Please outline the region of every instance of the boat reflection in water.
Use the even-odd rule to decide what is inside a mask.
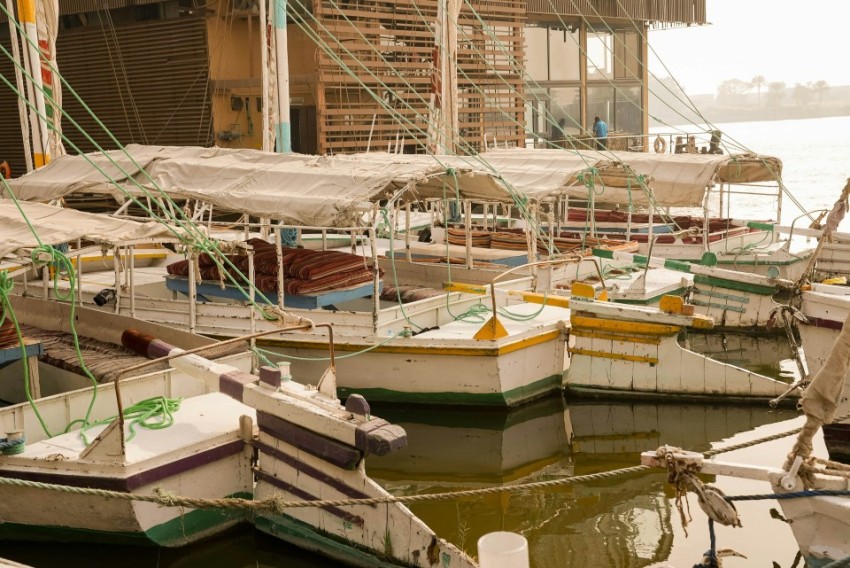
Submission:
[[[381,408],[375,412],[406,428],[410,446],[394,455],[367,459],[370,474],[394,494],[422,494],[549,480],[634,466],[639,462],[639,453],[668,443],[697,451],[710,449],[711,443],[790,416],[753,406],[670,405],[650,403],[567,403],[557,396],[502,414],[447,410],[441,415],[432,410],[422,411]],[[522,533],[528,539],[534,568],[554,566],[643,567],[669,559],[679,521],[664,474],[652,472],[575,485],[416,503],[410,508],[444,537],[472,553],[478,538],[489,531],[506,530]]]
[[[792,428],[780,422],[798,416],[794,410],[771,410],[765,406],[724,406],[646,403],[566,401],[558,395],[510,410],[420,409],[373,405],[372,412],[405,428],[410,445],[400,452],[366,460],[370,475],[394,494],[406,495],[511,485],[613,470],[640,464],[639,453],[668,443],[696,452]],[[692,496],[693,520],[686,539],[665,472],[648,471],[589,483],[414,503],[410,508],[440,535],[474,554],[478,537],[495,530],[517,531],[528,537],[532,568],[644,568],[663,561],[677,568],[692,567],[708,547],[707,525]],[[246,530],[231,536],[177,550],[127,548],[4,543],[4,557],[45,568],[67,566],[68,557],[92,568],[113,566],[120,556],[123,568],[246,567],[336,567],[340,564],[304,553],[274,539]],[[773,560],[783,568],[791,567],[797,548],[787,525],[769,517],[775,502],[737,503],[746,530],[718,527],[718,547],[732,547],[750,556],[749,560],[768,567]],[[783,349],[784,339],[755,341],[737,335],[721,339],[704,335],[705,349],[733,358],[729,362],[773,368],[775,375],[789,367],[789,349]],[[788,448],[787,440],[780,440],[765,448],[751,448],[723,456],[731,460],[781,463]],[[720,485],[728,493],[762,493],[763,486],[731,485],[724,479]],[[726,559],[729,568],[749,565],[747,560]]]

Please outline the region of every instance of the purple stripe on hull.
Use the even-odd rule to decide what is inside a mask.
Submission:
[[[258,479],[266,482],[276,487],[301,499],[311,501],[319,500],[319,498],[276,477],[261,470],[254,470]],[[354,515],[334,506],[323,506],[322,509],[335,516],[360,527],[364,527],[364,521],[362,517]]]
[[[806,322],[801,322],[800,325],[808,325],[813,327],[831,329],[840,331],[843,326],[843,322],[808,316],[806,316],[807,320]]]
[[[139,487],[157,482],[162,480],[231,456],[242,451],[245,443],[241,440],[236,440],[206,451],[147,470],[132,475],[125,478],[61,473],[32,472],[28,471],[12,471],[0,468],[0,476],[8,478],[46,483],[88,488],[130,492]]]
[[[354,469],[362,457],[361,452],[351,446],[308,430],[278,417],[258,410],[257,415],[257,423],[260,431],[313,455],[338,467],[349,470]]]
[[[233,371],[220,375],[219,380],[219,388],[221,392],[240,402],[243,400],[244,386],[258,382],[258,377],[250,374],[238,371]]]
[[[329,486],[343,494],[351,498],[369,498],[369,495],[351,487],[340,481],[336,478],[284,452],[273,447],[258,441],[254,441],[253,444],[260,452],[288,465],[294,469],[308,476]],[[262,456],[259,463],[263,463]]]

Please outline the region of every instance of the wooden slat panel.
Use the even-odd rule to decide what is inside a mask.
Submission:
[[[663,24],[706,24],[705,0],[528,0],[527,5],[528,15],[553,15],[558,14],[563,17],[606,18],[619,18]]]
[[[320,0],[314,6],[314,11],[321,24],[317,26],[318,32],[358,77],[352,77],[337,62],[320,50],[318,60],[319,89],[325,102],[324,109],[319,109],[319,152],[353,152],[366,150],[367,146],[384,149],[404,137],[406,145],[413,144],[412,136],[424,146],[431,93],[437,0],[405,0],[389,3],[372,0]],[[467,142],[479,150],[485,135],[515,142],[524,139],[522,128],[524,109],[522,99],[523,81],[517,76],[512,60],[522,61],[524,48],[522,37],[525,9],[523,0],[477,0],[473,5],[480,18],[494,27],[483,30],[477,16],[465,5],[459,19],[458,47],[460,128]],[[367,88],[378,94],[411,124],[403,124],[369,95]],[[503,44],[506,54],[496,45]]]
[[[207,49],[206,24],[202,16],[116,25],[114,33],[99,27],[81,27],[63,31],[57,40],[58,69],[83,101],[117,138],[122,144],[137,143],[208,146],[213,143],[209,86],[209,57]],[[0,89],[0,116],[8,127],[0,131],[0,159],[11,155],[14,172],[19,173],[25,169],[15,97],[8,88]],[[102,147],[112,150],[116,145],[69,91],[63,92],[63,105],[67,113]],[[62,131],[83,151],[88,152],[97,148],[65,118]],[[7,77],[14,77],[10,62],[1,61],[0,70]],[[69,153],[75,153],[72,147],[66,144]],[[3,41],[8,47],[9,39],[7,34]]]
[[[195,17],[137,23],[116,26],[114,36],[96,28],[76,28],[61,35],[57,47],[60,71],[86,102],[123,144],[134,142],[150,144],[207,145],[212,144],[209,84],[209,59],[204,18]],[[65,95],[65,109],[82,123],[90,133],[99,132],[77,102]],[[68,131],[68,135],[87,151],[94,150],[79,134]],[[101,144],[110,147],[114,146],[103,133],[94,137]]]

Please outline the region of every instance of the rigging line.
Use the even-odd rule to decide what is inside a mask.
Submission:
[[[427,106],[431,106],[419,92],[418,89],[409,83],[404,77],[403,73],[394,67],[386,58],[365,36],[358,25],[356,26],[334,0],[328,0],[346,21],[360,36],[369,46],[393,72],[395,78],[400,79],[406,87],[410,89],[410,93],[417,96],[421,102]],[[350,56],[382,86],[390,91],[395,91],[380,79],[374,72],[343,44],[341,40],[328,30],[326,26],[314,15],[310,13],[312,20],[330,37],[334,39],[339,46],[346,54]],[[359,81],[362,87],[366,88],[371,93],[371,89],[352,71],[348,65],[342,62],[341,58],[337,58],[337,63],[353,77]],[[457,139],[453,136],[451,140],[459,147],[466,149],[471,155],[477,151],[470,145],[465,142],[463,138]],[[418,114],[420,114],[407,100],[401,97],[395,97],[406,109]],[[430,142],[432,139],[428,131],[418,127],[410,121],[419,132],[424,135],[425,139]],[[410,120],[404,118],[403,115],[387,105],[387,109],[395,116],[399,119]],[[322,38],[321,38],[325,45],[320,45],[323,49],[327,46],[329,55],[332,50],[331,46]],[[306,11],[306,7],[298,0],[294,1]],[[445,152],[450,155],[447,146],[440,144]],[[405,128],[406,133],[413,135],[409,128]],[[418,142],[419,145],[427,148],[426,144]],[[433,127],[433,123],[429,120],[425,121]],[[438,160],[441,166],[445,165]],[[273,0],[277,3],[281,0]],[[308,30],[302,27],[305,32]],[[373,95],[373,98],[380,99]],[[315,37],[319,37],[317,33]],[[303,16],[298,16],[303,19]]]
[[[182,98],[177,104],[165,121],[162,127],[155,135],[152,141],[153,144],[156,144],[159,138],[169,126],[188,97],[193,94],[193,90],[199,79],[208,77],[207,71],[201,67],[190,85],[186,88]],[[204,93],[204,101],[206,101],[207,89],[203,89]],[[200,122],[198,132],[200,133]]]
[[[654,204],[659,211],[660,212],[659,217],[665,217],[664,210],[655,199],[654,194],[645,182],[644,177],[637,173],[631,166],[624,164],[624,166],[630,174],[632,174],[637,180],[639,185],[646,196],[647,200]],[[469,0],[465,0],[470,9],[479,21],[483,29],[487,30],[490,28],[471,4]],[[502,42],[491,32],[491,36],[497,46],[498,45],[505,55],[512,57],[509,51],[504,46]],[[581,157],[585,164],[589,168],[593,167],[587,160],[585,156],[576,150],[571,150],[577,155]],[[592,60],[588,56],[586,51],[582,49],[580,43],[578,46],[580,50],[591,63],[595,65]],[[580,128],[583,127],[570,115],[570,119]],[[612,152],[609,157],[615,161],[619,161]],[[610,150],[599,150],[603,155],[607,155]],[[525,76],[527,74],[522,67],[517,67]],[[564,27],[567,24],[561,19],[559,14],[559,18]],[[613,85],[616,90],[617,86],[609,79],[609,83]],[[628,187],[629,195],[631,201],[631,187]],[[640,106],[637,107],[642,113],[644,109]],[[541,89],[539,83],[534,82]],[[587,22],[585,18],[585,26]],[[553,4],[553,9],[555,8]]]
[[[130,106],[141,134],[142,139],[147,145],[148,141],[143,122],[130,83],[121,47],[118,36],[111,13],[107,8],[98,11],[100,15],[101,11],[105,12],[107,23],[107,27],[113,40],[116,50],[118,63],[120,67],[120,75],[127,90],[127,94],[129,98]],[[104,0],[104,8],[106,7],[107,2]],[[105,28],[104,33],[107,33]]]
[[[306,21],[299,13],[299,18],[303,23],[296,22],[308,36],[348,73],[359,82],[362,87],[377,101],[385,107],[396,118],[403,127],[409,120],[400,113],[389,107],[382,98],[377,96],[372,89],[345,64],[333,51],[327,43],[320,37],[321,42],[317,41],[318,34],[306,25]],[[374,73],[343,45],[341,41],[332,34],[326,28],[314,15],[310,14],[314,21],[332,38],[337,42],[342,49],[356,61],[381,84],[389,89]],[[503,184],[508,194],[512,198],[519,209],[524,211],[523,197],[505,180],[499,176],[498,180]],[[494,174],[498,174],[494,167],[479,155],[475,154],[477,161],[490,169]],[[527,215],[524,215],[530,226],[534,227],[536,222]],[[430,155],[443,167],[447,167],[435,155]],[[468,164],[470,160],[466,157],[456,156]],[[402,101],[409,109],[416,111],[408,102]],[[405,126],[405,131],[410,133],[410,129]],[[303,4],[296,0],[302,8]],[[421,128],[416,127],[419,131],[423,132]]]
[[[514,69],[520,73],[523,77],[527,77],[537,89],[544,90],[546,89],[530,75],[521,63],[517,62],[514,56],[510,52],[504,48],[503,44],[496,35],[490,32],[495,43],[511,61]],[[469,0],[464,0],[467,4],[472,12],[480,21],[485,29],[491,28],[484,21],[472,5]],[[554,118],[544,105],[544,117],[551,126],[559,127]],[[586,50],[582,49],[580,43],[570,34],[571,39],[578,46],[581,53],[598,69],[600,69],[587,54]],[[556,7],[552,4],[551,0],[549,0],[554,12],[557,14],[560,22],[565,28],[569,26],[564,21],[558,13]],[[644,107],[627,97],[627,100],[643,113]],[[584,127],[571,115],[568,116],[572,123],[580,129]],[[608,82],[617,92],[621,92],[619,88],[610,78],[606,78]],[[624,62],[617,56],[615,51],[610,50],[606,47],[620,63]],[[533,88],[532,91],[537,102],[546,102],[538,97]],[[662,124],[676,130],[676,127],[659,120]],[[680,130],[684,133],[686,131]]]
[[[129,198],[155,219],[165,226],[180,240],[184,241],[185,236],[181,236],[176,230],[166,223],[143,203],[127,191],[125,187],[109,175],[88,156],[81,151],[64,133],[60,133],[61,137],[92,166],[111,182]],[[80,126],[63,108],[57,106],[68,120],[114,165],[140,188],[144,194],[153,199],[168,216],[168,211],[156,197],[152,195],[136,180],[91,138]],[[212,250],[220,254],[217,245],[206,238],[202,231],[189,220],[189,227],[195,230],[200,237],[192,235],[192,231],[186,228],[177,217],[173,217],[174,222],[179,226],[198,243],[205,252],[209,254]],[[219,260],[210,254],[211,258],[217,266],[251,303],[252,307],[258,310],[264,318],[269,317],[255,302],[250,300],[250,296],[242,288],[230,272],[224,270]],[[247,277],[238,270],[227,257],[222,255],[223,259],[227,265],[246,281]],[[20,97],[21,93],[12,85],[6,77],[0,74],[0,80],[8,86]],[[159,190],[165,195],[169,202],[173,203],[167,195],[152,179],[145,169],[138,166]],[[31,102],[26,101],[28,106],[36,112],[40,118],[45,119],[44,115],[41,115]],[[267,303],[271,303],[262,292],[254,287],[260,298]],[[42,88],[46,98],[53,105],[55,100]],[[0,50],[8,56],[8,51],[0,44]],[[134,159],[122,147],[124,153],[135,163]],[[113,135],[104,127],[105,131],[111,136]],[[14,61],[15,65],[20,66],[20,62]],[[26,76],[31,79],[31,75],[25,72]],[[68,87],[71,92],[78,97],[74,91]],[[178,206],[177,210],[183,215],[182,211]],[[0,9],[4,8],[0,4]],[[253,287],[253,283],[248,284]]]
[[[377,96],[371,88],[359,77],[353,71],[349,66],[342,61],[340,57],[336,55],[325,40],[319,37],[316,32],[306,25],[306,21],[299,13],[298,17],[302,23],[296,22],[308,36],[348,73],[359,82],[362,87],[378,102],[388,110],[399,122],[403,126],[410,121],[400,113],[388,106],[382,98]],[[477,162],[485,166],[496,175],[498,175],[498,179],[504,186],[507,192],[512,198],[519,209],[524,212],[524,196],[520,195],[512,185],[501,177],[493,166],[477,153],[472,156]],[[329,36],[335,40],[342,49],[356,61],[383,86],[389,89],[372,71],[368,66],[364,64],[337,38],[332,34],[326,28],[314,15],[310,14],[313,19]],[[524,219],[533,227],[539,225],[526,214]],[[470,159],[463,156],[456,156],[466,163],[470,163]],[[431,155],[441,166],[446,167],[435,155]],[[408,108],[415,111],[409,103],[403,101]],[[295,0],[302,8],[304,7],[299,0]],[[409,129],[405,126],[405,131],[412,134]],[[423,132],[421,128],[416,127],[419,131]],[[387,63],[392,69],[392,64]],[[401,75],[396,71],[397,75]]]
[[[110,38],[107,32],[107,27],[104,22],[101,13],[102,9],[98,9],[97,12],[100,22],[105,44],[107,48],[107,52],[114,80],[119,94],[118,99],[122,109],[127,128],[131,136],[135,137],[133,124],[131,123],[127,108],[121,87],[121,81],[117,71],[113,55],[113,50],[110,44]]]
[[[79,344],[79,338],[76,328],[76,312],[75,289],[78,284],[75,267],[66,256],[49,245],[45,245],[26,214],[23,210],[8,181],[5,177],[0,176],[4,190],[10,197],[39,245],[32,253],[33,266],[37,266],[38,257],[43,252],[50,254],[50,260],[44,263],[41,270],[48,270],[49,266],[54,266],[54,277],[53,292],[59,301],[70,300],[69,326],[72,333],[74,347],[78,361],[83,372],[92,383],[93,388],[92,397],[82,420],[82,424],[88,424],[97,396],[97,381],[86,365]],[[22,334],[8,298],[8,293],[11,288],[7,284],[0,292],[3,296],[3,302],[5,309],[11,312],[13,321],[24,355],[26,350]],[[29,391],[29,365],[25,364],[24,369],[25,390],[30,404],[38,418],[46,435],[52,437],[40,415],[36,405]],[[58,291],[58,280],[62,271],[68,275],[69,289],[68,295],[64,298]],[[9,279],[10,285],[13,280]]]
[[[330,45],[309,26],[306,19],[300,14],[293,14],[292,20],[304,31],[306,35],[346,72],[360,84],[374,100],[392,116],[398,119],[400,126],[415,140],[414,131],[407,127],[406,123],[410,125],[428,140],[428,133],[395,109],[381,97],[358,76],[334,51]],[[360,64],[367,73],[389,92],[394,90],[377,76],[369,66],[359,61],[356,55],[346,48],[339,39],[335,38],[319,20],[314,15],[309,14],[315,23],[330,37],[335,39],[342,50]],[[395,97],[409,110],[417,115],[422,114],[400,97]],[[430,154],[442,167],[448,167],[436,155]],[[306,8],[300,1],[294,0],[305,12]]]
[[[42,88],[41,90],[47,100],[65,116],[83,135],[96,148],[144,194],[162,209],[166,216],[170,218],[207,252],[216,265],[249,301],[251,306],[259,311],[264,318],[272,318],[256,304],[239,284],[231,272],[223,270],[221,262],[212,253],[219,254],[226,265],[253,288],[264,302],[270,303],[264,294],[221,253],[216,243],[212,241],[188,218],[188,228],[178,216],[170,213],[156,196],[152,196],[140,182],[113,159],[110,153],[105,151],[67,112],[63,106],[57,104],[51,93]],[[182,217],[187,217],[168,195],[117,139],[114,135],[91,110],[51,62],[43,61],[47,66],[95,121],[99,126],[159,192],[165,199]],[[67,142],[91,165],[113,183],[128,197],[156,220],[161,223],[180,240],[185,239],[135,197],[131,195],[125,188],[100,168],[60,131],[59,136]],[[32,81],[32,77],[1,43],[0,50]],[[0,11],[6,14],[19,30],[23,32],[22,26],[10,16],[5,6],[0,3]],[[21,93],[0,73],[0,79],[22,99]],[[43,120],[47,120],[30,101],[24,99],[26,104]],[[31,46],[38,48],[31,38],[24,36]],[[50,129],[57,131],[52,122],[47,121]]]
[[[688,117],[680,112],[675,108],[667,103],[653,90],[647,86],[649,93],[653,94],[666,106],[690,124],[694,126],[699,126],[691,121]],[[648,35],[641,34],[641,28],[635,19],[631,16],[626,8],[620,5],[621,10],[625,13],[635,29],[639,32],[641,39],[649,45]],[[591,4],[591,8],[595,15],[612,35],[612,37],[616,38],[616,31],[610,25],[604,17],[602,17],[596,8]],[[667,91],[675,96],[677,95],[653,73],[648,70],[648,60],[642,64],[646,67],[648,76],[654,77]],[[587,28],[592,25],[589,21],[577,6],[575,0],[570,1]],[[684,134],[688,134],[685,130],[680,129],[661,120],[656,117],[652,117],[663,125],[678,131]],[[619,60],[622,65],[624,61],[617,56],[616,51],[605,46],[607,51],[611,52],[614,58]],[[623,47],[631,54],[637,56],[627,45],[623,44]],[[688,108],[698,114],[698,110]],[[551,6],[553,0],[548,0]],[[647,113],[648,111],[648,100],[647,102]],[[676,98],[681,102],[681,99]],[[730,151],[727,148],[727,153]],[[611,82],[609,78],[609,83]]]
[[[690,104],[690,108],[697,116],[703,120],[706,125],[714,129],[718,129],[716,125],[710,121],[701,113],[696,105],[678,81],[673,75],[661,57],[648,41],[648,34],[645,34],[636,24],[629,14],[629,19],[659,62],[682,93]],[[798,208],[802,213],[808,217],[811,221],[815,221],[814,216],[804,208],[801,202],[792,194],[783,181],[781,174],[777,175],[771,164],[761,158],[762,163],[776,180],[781,190]],[[756,155],[761,156],[742,143],[727,134],[727,140],[737,144],[739,148]],[[617,0],[618,5],[628,16],[628,11],[624,8],[619,0]],[[672,91],[665,85],[668,91]]]

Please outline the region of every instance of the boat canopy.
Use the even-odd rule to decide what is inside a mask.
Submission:
[[[46,166],[9,182],[16,197],[30,201],[48,202],[75,193],[110,194],[122,203],[126,196],[107,178],[112,178],[124,190],[137,197],[144,196],[139,184],[155,196],[157,186],[174,199],[198,199],[223,209],[310,226],[358,226],[364,213],[372,209],[372,203],[395,198],[399,202],[446,196],[482,201],[511,202],[510,192],[491,173],[458,160],[450,166],[433,156],[400,155],[383,153],[329,156],[273,153],[244,149],[128,145],[126,150],[58,158]]]
[[[141,241],[164,240],[175,237],[171,231],[163,225],[154,221],[142,222],[118,219],[99,214],[87,213],[39,203],[19,202],[20,209],[11,199],[0,199],[0,257],[11,254],[20,249],[34,248],[43,243],[52,245],[81,239],[110,244],[129,244]],[[33,235],[34,230],[41,242]]]
[[[509,182],[528,197],[541,200],[558,195],[581,199],[588,199],[588,188],[579,178],[580,174],[594,181],[595,201],[614,204],[631,204],[644,207],[650,205],[647,193],[632,172],[645,177],[656,204],[665,207],[702,207],[706,190],[716,183],[744,184],[758,182],[777,182],[781,176],[782,163],[778,158],[748,154],[715,155],[707,154],[660,154],[633,152],[566,151],[562,149],[517,149],[490,150],[481,156]]]
[[[778,180],[782,163],[775,158],[750,155],[656,154],[632,152],[587,152],[520,148],[489,151],[479,156],[442,156],[380,153],[327,156],[281,154],[245,149],[128,145],[124,151],[60,157],[44,167],[9,182],[17,198],[47,203],[74,193],[110,194],[122,203],[125,199],[124,191],[142,198],[142,187],[155,196],[157,186],[176,200],[199,199],[222,209],[309,226],[356,227],[375,203],[385,200],[401,203],[429,198],[456,197],[477,201],[508,202],[526,198],[540,202],[560,195],[586,200],[589,188],[579,179],[593,180],[596,202],[649,206],[650,198],[635,174],[644,176],[657,204],[664,207],[702,207],[706,190],[716,183],[746,183]]]

